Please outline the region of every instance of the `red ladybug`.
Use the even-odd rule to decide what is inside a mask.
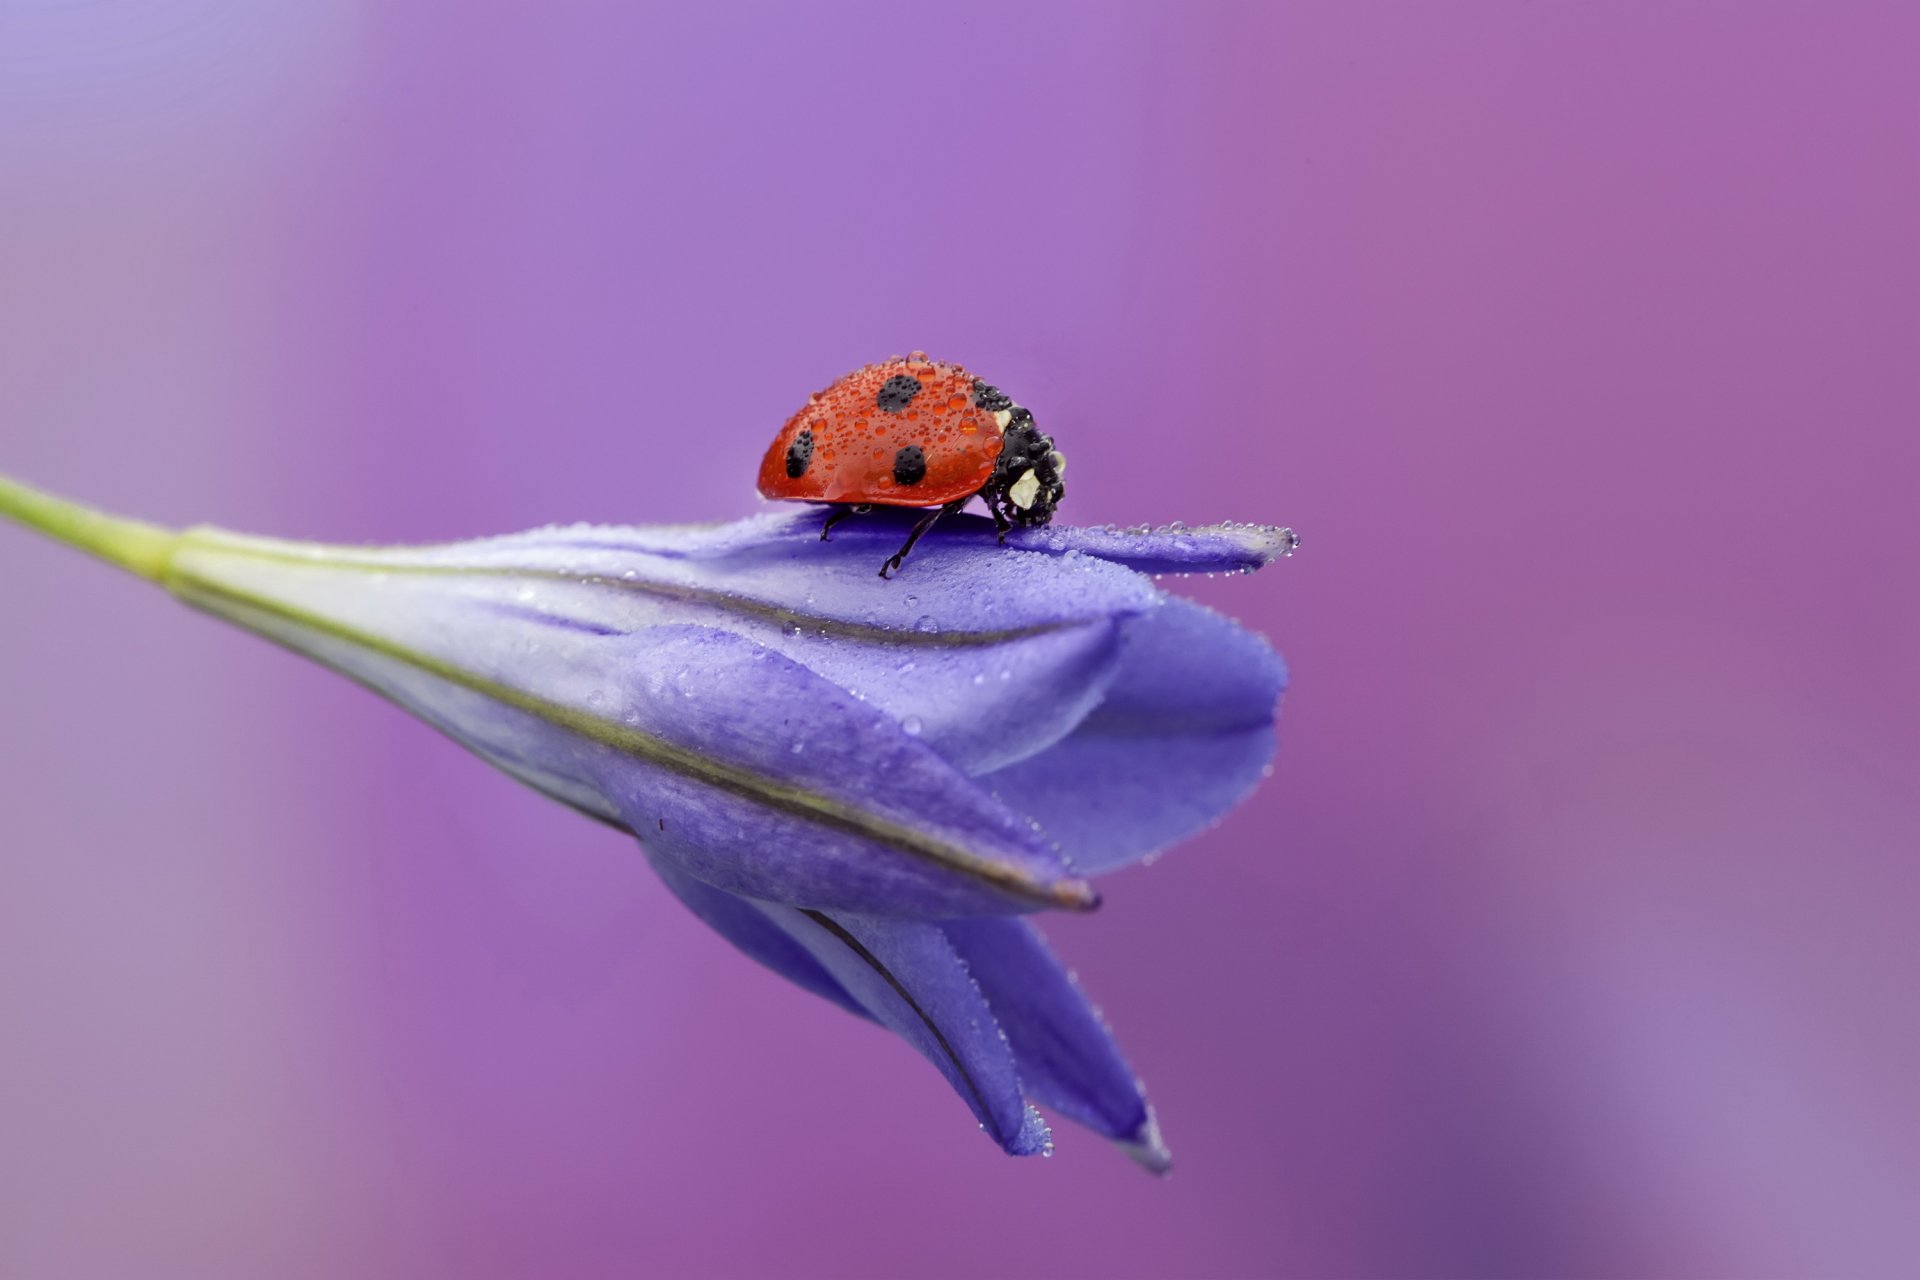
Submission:
[[[820,536],[849,515],[880,506],[933,507],[912,529],[900,551],[883,564],[879,576],[890,577],[928,528],[978,495],[993,513],[1002,541],[1009,528],[1047,525],[1064,494],[1065,461],[1050,437],[1040,433],[1029,411],[962,368],[918,353],[857,369],[814,396],[781,429],[763,459],[757,487],[765,498],[834,504]]]

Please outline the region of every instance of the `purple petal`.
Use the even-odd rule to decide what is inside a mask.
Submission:
[[[822,965],[877,1021],[903,1037],[938,1067],[996,1142],[1013,1155],[1037,1154],[1050,1149],[1046,1126],[1025,1102],[1013,1055],[988,1004],[938,924],[762,906],[763,910]]]
[[[1073,551],[1148,574],[1231,573],[1255,570],[1294,553],[1301,541],[1291,529],[1278,525],[1237,522],[1192,526],[1176,523],[1155,527],[1078,526],[1058,524],[1010,531],[1002,549],[990,519],[969,512],[943,519],[921,542],[906,564],[914,565],[923,551],[950,546],[966,551],[1017,549],[1062,556]],[[765,542],[806,542],[816,540],[820,514],[803,509],[800,515],[778,512],[730,525],[702,529],[699,554]],[[883,558],[896,549],[906,529],[922,513],[911,509],[882,509],[842,524],[833,533],[834,542],[848,537],[848,545]]]
[[[329,569],[291,580],[282,569],[263,580],[195,578],[183,595],[343,671],[408,708],[505,770],[586,813],[629,827],[684,870],[721,888],[777,901],[914,915],[958,915],[1094,905],[1098,898],[1039,835],[883,713],[820,677],[742,637],[698,627],[661,627],[631,635],[519,631],[506,618],[451,638],[401,608],[382,614],[383,590]]]
[[[1293,553],[1300,541],[1291,530],[1280,526],[1228,522],[1190,528],[1179,524],[1150,528],[1144,525],[1128,528],[1056,525],[1018,531],[1009,535],[1008,546],[1063,555],[1083,554],[1149,574],[1235,573],[1252,571]]]
[[[943,914],[942,903],[964,904],[944,914],[1000,913],[1049,906],[1088,907],[1098,900],[1089,886],[1073,877],[1046,839],[886,715],[794,662],[731,633],[695,627],[662,627],[608,641],[620,654],[595,666],[626,670],[627,684],[603,692],[605,718],[663,743],[687,757],[683,767],[661,767],[628,753],[600,752],[582,762],[650,850],[710,884],[742,895],[789,904],[907,915]]]
[[[1102,1020],[1029,922],[1021,920],[972,919],[947,922],[943,928],[1007,1034],[1026,1093],[1031,1099],[1120,1143],[1134,1159],[1154,1173],[1165,1173],[1172,1165],[1142,1088]]]
[[[652,866],[669,888],[690,910],[747,956],[799,986],[862,1017],[871,1016],[810,953],[770,919],[766,913],[748,901],[691,877],[667,860],[649,855]]]
[[[1037,819],[1075,866],[1087,875],[1105,872],[1150,855],[1209,827],[1244,798],[1265,772],[1273,755],[1275,706],[1286,682],[1285,667],[1266,641],[1193,602],[1169,598],[1158,611],[1129,625],[1119,673],[1101,706],[1070,735],[1037,756],[980,779],[1010,806]]]
[[[822,544],[818,509],[798,509],[722,526],[649,529],[578,526],[437,547],[381,549],[323,548],[204,531],[193,534],[177,558],[181,594],[194,601],[200,584],[273,596],[466,665],[471,650],[506,636],[544,650],[581,634],[630,632],[671,622],[713,626],[752,637],[874,703],[968,772],[993,770],[1057,742],[1098,701],[1118,662],[1118,624],[1153,607],[1158,595],[1148,580],[1104,561],[1008,552],[985,529],[927,538],[894,581],[879,580],[876,569],[904,535],[900,516],[878,514],[849,522]]]

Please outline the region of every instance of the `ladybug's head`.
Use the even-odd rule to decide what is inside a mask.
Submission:
[[[1064,494],[1065,459],[1049,436],[1040,433],[1029,410],[1011,404],[1001,452],[983,495],[1017,527],[1047,526]]]

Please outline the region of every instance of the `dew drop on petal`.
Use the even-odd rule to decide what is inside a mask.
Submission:
[[[902,720],[902,729],[910,736],[919,736],[923,729],[923,722],[919,717],[909,715]]]
[[[928,634],[937,633],[939,628],[935,619],[930,615],[923,615],[915,621],[914,629],[919,632]]]
[[[901,663],[897,668],[897,674],[908,674],[914,671],[917,665],[913,660],[909,659]]]

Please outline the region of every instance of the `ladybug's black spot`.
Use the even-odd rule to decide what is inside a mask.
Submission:
[[[877,405],[881,410],[891,413],[899,413],[906,409],[914,397],[922,391],[923,385],[918,379],[909,375],[895,375],[887,380],[880,389],[876,398]]]
[[[916,485],[924,479],[926,472],[926,461],[924,451],[918,446],[909,445],[900,449],[895,456],[893,468],[893,476],[897,483],[904,486]]]
[[[991,413],[1011,409],[1013,404],[1011,398],[997,388],[977,378],[973,384],[974,405]]]
[[[810,429],[803,429],[788,446],[785,458],[786,471],[789,478],[797,479],[804,475],[810,464],[814,449],[814,439]]]

